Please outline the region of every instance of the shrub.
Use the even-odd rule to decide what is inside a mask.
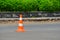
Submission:
[[[0,0],[0,11],[60,11],[60,0]]]

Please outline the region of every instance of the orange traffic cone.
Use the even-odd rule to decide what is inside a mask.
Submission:
[[[20,16],[18,23],[19,23],[18,28],[16,31],[17,32],[25,32],[23,24],[22,15],[21,13]]]

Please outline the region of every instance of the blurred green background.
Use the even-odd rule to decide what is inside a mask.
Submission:
[[[50,11],[51,12],[56,11],[60,11],[60,0],[0,0],[0,11]]]

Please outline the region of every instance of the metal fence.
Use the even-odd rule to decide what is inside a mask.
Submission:
[[[19,18],[19,14],[22,13],[23,14],[23,18],[30,18],[43,17],[60,17],[60,12],[44,12],[38,11],[36,12],[0,12],[0,18]]]

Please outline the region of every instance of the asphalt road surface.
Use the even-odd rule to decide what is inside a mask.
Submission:
[[[30,24],[24,24],[24,29],[25,27],[26,32],[21,32],[17,33],[16,31],[18,26],[18,24],[0,24],[0,40],[60,40],[60,23],[52,24],[47,24],[49,23],[45,24],[36,23],[32,23]]]

